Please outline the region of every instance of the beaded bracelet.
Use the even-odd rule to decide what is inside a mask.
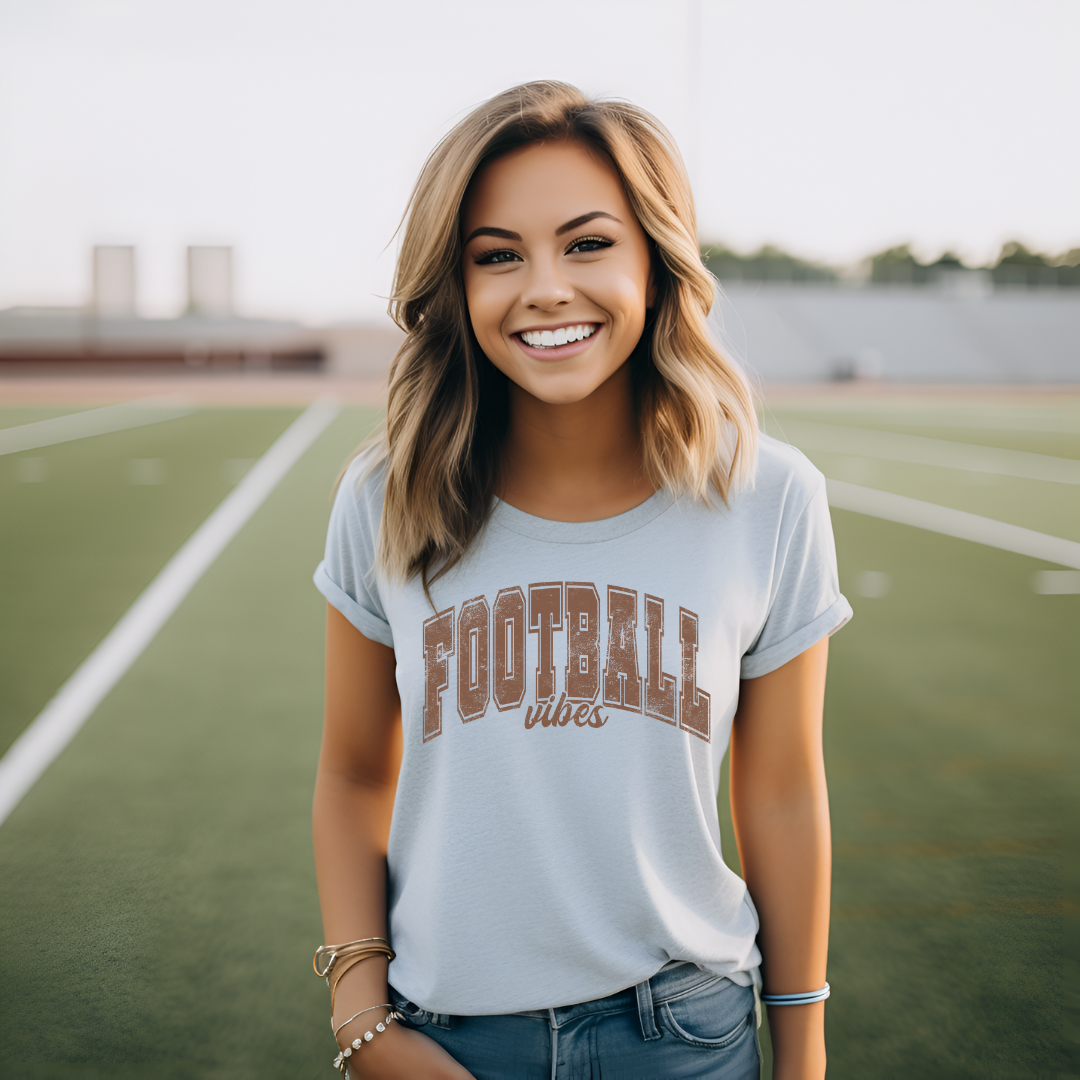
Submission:
[[[382,1008],[389,1010],[383,1020],[376,1024],[374,1030],[365,1031],[362,1037],[354,1038],[352,1042],[339,1052],[333,1061],[333,1066],[343,1077],[347,1077],[347,1063],[352,1054],[374,1038],[376,1033],[381,1033],[396,1019],[403,1019],[403,1015],[390,1004],[382,1004],[359,1011],[340,1025],[335,1032],[335,1036],[346,1026],[358,1017],[367,1012]]]
[[[767,1005],[775,1005],[779,1006],[808,1004],[826,1000],[831,995],[831,990],[827,981],[822,989],[813,991],[791,994],[761,994],[761,1001]]]

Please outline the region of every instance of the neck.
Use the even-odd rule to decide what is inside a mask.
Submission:
[[[536,516],[563,521],[598,520],[625,512],[647,499],[654,492],[644,475],[640,437],[633,405],[629,361],[584,400],[568,404],[554,404],[542,401],[511,382],[510,389],[510,417],[499,496],[510,505]]]

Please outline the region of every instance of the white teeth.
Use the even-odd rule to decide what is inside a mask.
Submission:
[[[521,337],[525,343],[533,347],[546,348],[556,347],[588,338],[593,334],[596,328],[594,324],[579,324],[574,326],[562,327],[555,330],[533,330],[521,332]]]

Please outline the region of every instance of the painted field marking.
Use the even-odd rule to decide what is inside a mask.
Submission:
[[[10,454],[88,437],[157,423],[186,416],[197,411],[197,407],[182,399],[170,396],[156,396],[11,427],[0,430],[0,455]]]
[[[1080,543],[944,506],[838,480],[826,479],[828,499],[831,506],[1006,550],[1072,568],[1080,569]]]
[[[1040,570],[1035,572],[1032,579],[1032,588],[1035,593],[1042,595],[1073,595],[1080,594],[1080,570]]]
[[[918,464],[932,465],[974,472],[1002,475],[1074,485],[1080,485],[1080,460],[878,430],[801,421],[784,421],[783,432],[785,439],[802,448]]]
[[[72,739],[101,702],[133,664],[197,582],[294,465],[341,410],[338,402],[323,398],[313,403],[290,425],[178,551],[111,630],[0,759],[0,824],[4,821],[25,794]]]

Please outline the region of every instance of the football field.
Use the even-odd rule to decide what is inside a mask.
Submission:
[[[762,416],[766,431],[799,445],[837,486],[833,513],[842,587],[855,609],[855,620],[833,639],[825,716],[835,855],[828,1023],[830,1078],[1080,1076],[1064,1049],[1063,1026],[1075,1032],[1075,978],[1065,979],[1065,940],[1075,912],[1075,885],[1065,878],[1080,680],[1080,562],[1053,561],[1037,535],[1080,544],[1080,395],[854,394],[771,395]],[[380,418],[374,408],[347,404],[293,464],[0,827],[0,1074],[6,1078],[189,1077],[309,1080],[331,1074],[326,988],[309,966],[321,933],[311,854],[309,812],[321,723],[323,602],[310,580],[322,550],[331,487],[344,459]],[[4,434],[76,409],[0,405],[0,753],[8,749],[177,552],[301,413],[303,407],[202,407],[167,409],[140,425],[5,451]],[[867,491],[899,496],[893,518],[849,509]],[[735,850],[723,795],[721,813],[729,859]],[[901,523],[916,511],[942,529]],[[986,542],[956,536],[956,521]]]

